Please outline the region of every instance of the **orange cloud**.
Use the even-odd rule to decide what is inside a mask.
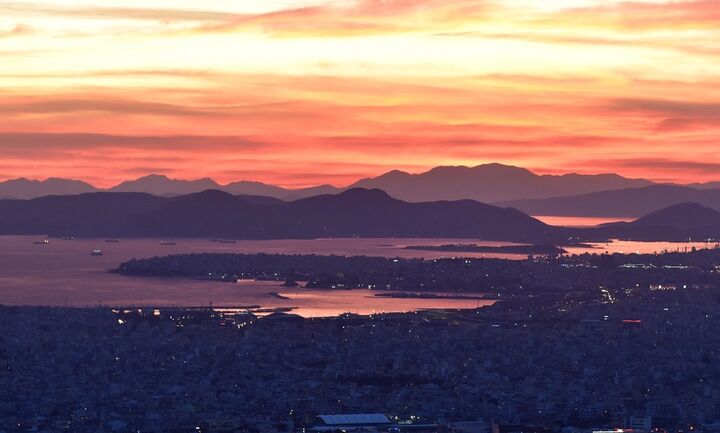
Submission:
[[[698,1],[651,2],[624,2],[615,4],[566,10],[557,15],[540,19],[536,22],[554,25],[561,24],[565,27],[572,25],[585,28],[602,26],[620,28],[625,30],[636,31],[659,29],[671,29],[675,31],[693,29],[706,29],[715,30],[720,22],[720,0],[700,0]]]
[[[0,5],[0,55],[4,60],[0,80],[0,178],[27,175],[79,177],[104,185],[155,170],[183,179],[210,176],[224,182],[243,178],[300,187],[327,182],[342,185],[395,168],[416,172],[443,163],[472,165],[494,161],[531,167],[547,172],[616,170],[626,175],[685,181],[713,180],[720,126],[720,67],[716,60],[719,10],[717,1],[642,2],[607,2],[602,6],[563,8],[581,1],[536,4],[507,0],[490,1],[398,0],[321,1],[299,8],[288,1],[281,7],[244,10],[235,2],[209,2],[206,10],[188,10],[185,2],[147,0],[147,8],[130,8],[116,0],[108,0],[106,7],[72,7],[19,2]]]

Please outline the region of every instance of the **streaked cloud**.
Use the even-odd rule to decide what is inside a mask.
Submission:
[[[154,0],[139,3],[47,0],[17,1],[0,3],[0,114],[0,166],[2,174],[83,177],[105,185],[124,176],[157,169],[178,177],[212,176],[224,181],[246,178],[297,186],[328,182],[340,184],[395,168],[417,171],[439,164],[476,164],[495,161],[532,167],[545,172],[580,171],[618,171],[625,175],[684,181],[714,180],[720,127],[720,44],[720,1],[514,0],[265,0],[261,2]]]

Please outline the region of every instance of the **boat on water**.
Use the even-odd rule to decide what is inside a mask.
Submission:
[[[222,244],[235,244],[236,242],[236,240],[224,239],[219,239],[218,242]]]
[[[108,243],[118,243],[121,241],[118,239],[112,238],[114,239],[106,239],[105,242]]]
[[[50,243],[48,239],[45,239],[41,241],[34,241],[33,243],[37,245],[46,245],[50,244]]]
[[[175,242],[167,241],[161,241],[160,244],[166,246],[173,246],[177,244]]]
[[[101,256],[103,255],[103,251],[99,249],[95,249],[91,251],[91,255],[94,256]]]
[[[60,239],[65,240],[75,240],[75,237],[71,236],[64,236]]]

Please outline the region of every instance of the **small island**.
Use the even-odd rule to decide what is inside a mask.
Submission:
[[[452,300],[488,300],[490,297],[483,295],[476,296],[472,295],[448,294],[427,293],[407,292],[393,293],[377,293],[372,296],[377,297],[399,299],[429,299]]]
[[[549,255],[559,255],[567,253],[567,251],[554,245],[517,245],[489,246],[474,244],[446,244],[444,245],[418,245],[405,247],[405,249],[414,250],[467,253],[487,253],[520,254]]]

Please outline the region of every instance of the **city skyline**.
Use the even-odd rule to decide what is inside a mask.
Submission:
[[[0,180],[25,176],[79,178],[103,187],[153,172],[184,179],[211,177],[222,183],[245,178],[294,188],[326,183],[344,185],[394,169],[417,173],[439,165],[473,165],[496,162],[526,167],[540,174],[616,172],[624,176],[683,183],[715,181],[720,159],[715,152],[720,134],[720,94],[717,89],[717,45],[720,2],[711,0],[674,2],[566,0],[541,5],[523,0],[481,1],[392,0],[326,1],[205,2],[200,10],[190,1],[146,1],[140,8],[113,0],[99,6],[92,1],[48,2],[13,2],[0,5],[1,109],[5,118],[0,128]]]

